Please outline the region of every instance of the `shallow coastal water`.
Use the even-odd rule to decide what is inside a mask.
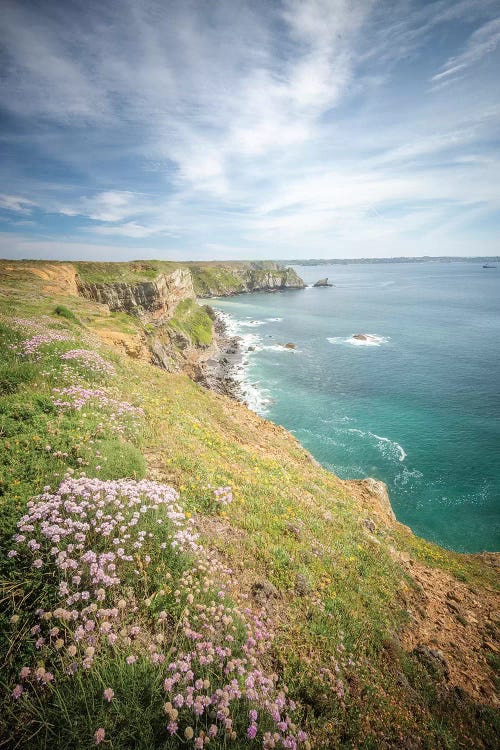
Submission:
[[[308,284],[328,275],[335,286],[213,300],[213,305],[230,316],[232,326],[243,338],[246,363],[244,372],[247,399],[254,410],[289,429],[322,464],[344,478],[372,476],[387,482],[396,516],[421,536],[460,551],[500,550],[500,268],[486,271],[479,263],[427,264],[402,264],[296,267]],[[369,334],[368,340],[353,339],[353,334]],[[286,349],[285,343],[295,344],[296,349]]]

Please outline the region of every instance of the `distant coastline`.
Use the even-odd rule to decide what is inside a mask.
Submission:
[[[436,256],[402,257],[376,258],[314,259],[290,259],[278,261],[283,265],[306,266],[335,265],[364,264],[374,264],[415,263],[423,263],[427,262],[440,263],[464,262],[471,263],[500,262],[500,256],[476,256],[472,257],[452,256]]]

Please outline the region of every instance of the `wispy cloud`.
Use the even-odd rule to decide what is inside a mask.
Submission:
[[[401,243],[398,254],[414,252],[414,234],[419,233],[422,253],[431,252],[430,238],[439,225],[446,226],[448,247],[452,253],[465,214],[475,221],[498,210],[498,162],[494,145],[500,114],[494,104],[500,23],[495,0],[441,0],[423,4],[415,0],[221,0],[215,3],[149,0],[46,4],[43,10],[25,0],[4,0],[2,32],[5,62],[0,105],[7,114],[3,139],[8,157],[1,173],[12,194],[0,200],[0,210],[35,213],[44,233],[73,248],[110,243],[109,255],[123,241],[124,252],[212,257],[215,251],[250,256],[331,255],[333,238],[340,256],[368,241],[370,254],[387,254],[387,236]],[[446,84],[462,76],[460,97]],[[440,94],[428,95],[429,78]],[[482,214],[471,212],[480,202]]]
[[[486,23],[472,33],[466,45],[465,49],[460,55],[450,57],[442,67],[440,72],[431,77],[431,81],[443,83],[445,78],[447,83],[458,73],[462,74],[466,69],[474,65],[495,51],[500,46],[500,16]]]
[[[17,195],[0,194],[0,208],[18,213],[31,213],[32,210],[37,204],[33,201]]]

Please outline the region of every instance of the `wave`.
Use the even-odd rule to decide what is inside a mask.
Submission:
[[[282,322],[284,318],[280,317],[270,317],[265,319],[267,320],[265,321],[272,322]]]
[[[285,352],[300,353],[300,350],[294,348],[290,348],[280,344],[271,344],[269,345],[262,345],[257,347],[255,351],[272,351]]]
[[[383,455],[390,457],[396,457],[400,462],[404,461],[407,456],[407,454],[400,444],[386,437],[378,435],[369,431],[365,432],[356,428],[349,428],[347,431],[361,435],[362,437],[367,436],[373,438],[379,442],[379,449]]]
[[[388,342],[391,338],[373,334],[365,334],[366,338],[362,339],[356,338],[354,333],[351,337],[328,337],[326,340],[333,344],[345,344],[355,346],[380,346]]]
[[[267,321],[266,320],[262,320],[252,319],[253,320],[245,321],[241,321],[237,324],[241,327],[257,327],[263,325],[265,325]]]

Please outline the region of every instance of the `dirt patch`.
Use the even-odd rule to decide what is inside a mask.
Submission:
[[[499,598],[496,592],[482,589],[480,594],[443,571],[425,566],[411,559],[408,554],[393,552],[416,584],[416,590],[408,590],[400,593],[412,618],[411,623],[401,635],[402,645],[408,652],[423,646],[435,652],[440,652],[450,685],[459,687],[481,702],[496,706],[500,703],[494,684],[494,674],[487,657],[500,654],[499,632],[500,624]]]
[[[135,360],[139,360],[145,362],[150,362],[150,353],[148,348],[140,336],[107,329],[94,328],[93,332],[99,336],[107,345],[111,346]]]
[[[42,287],[42,291],[54,296],[63,295],[78,296],[78,290],[76,280],[76,272],[73,266],[68,264],[51,264],[47,263],[40,267],[34,266],[24,266],[23,270],[31,273],[46,282]]]

